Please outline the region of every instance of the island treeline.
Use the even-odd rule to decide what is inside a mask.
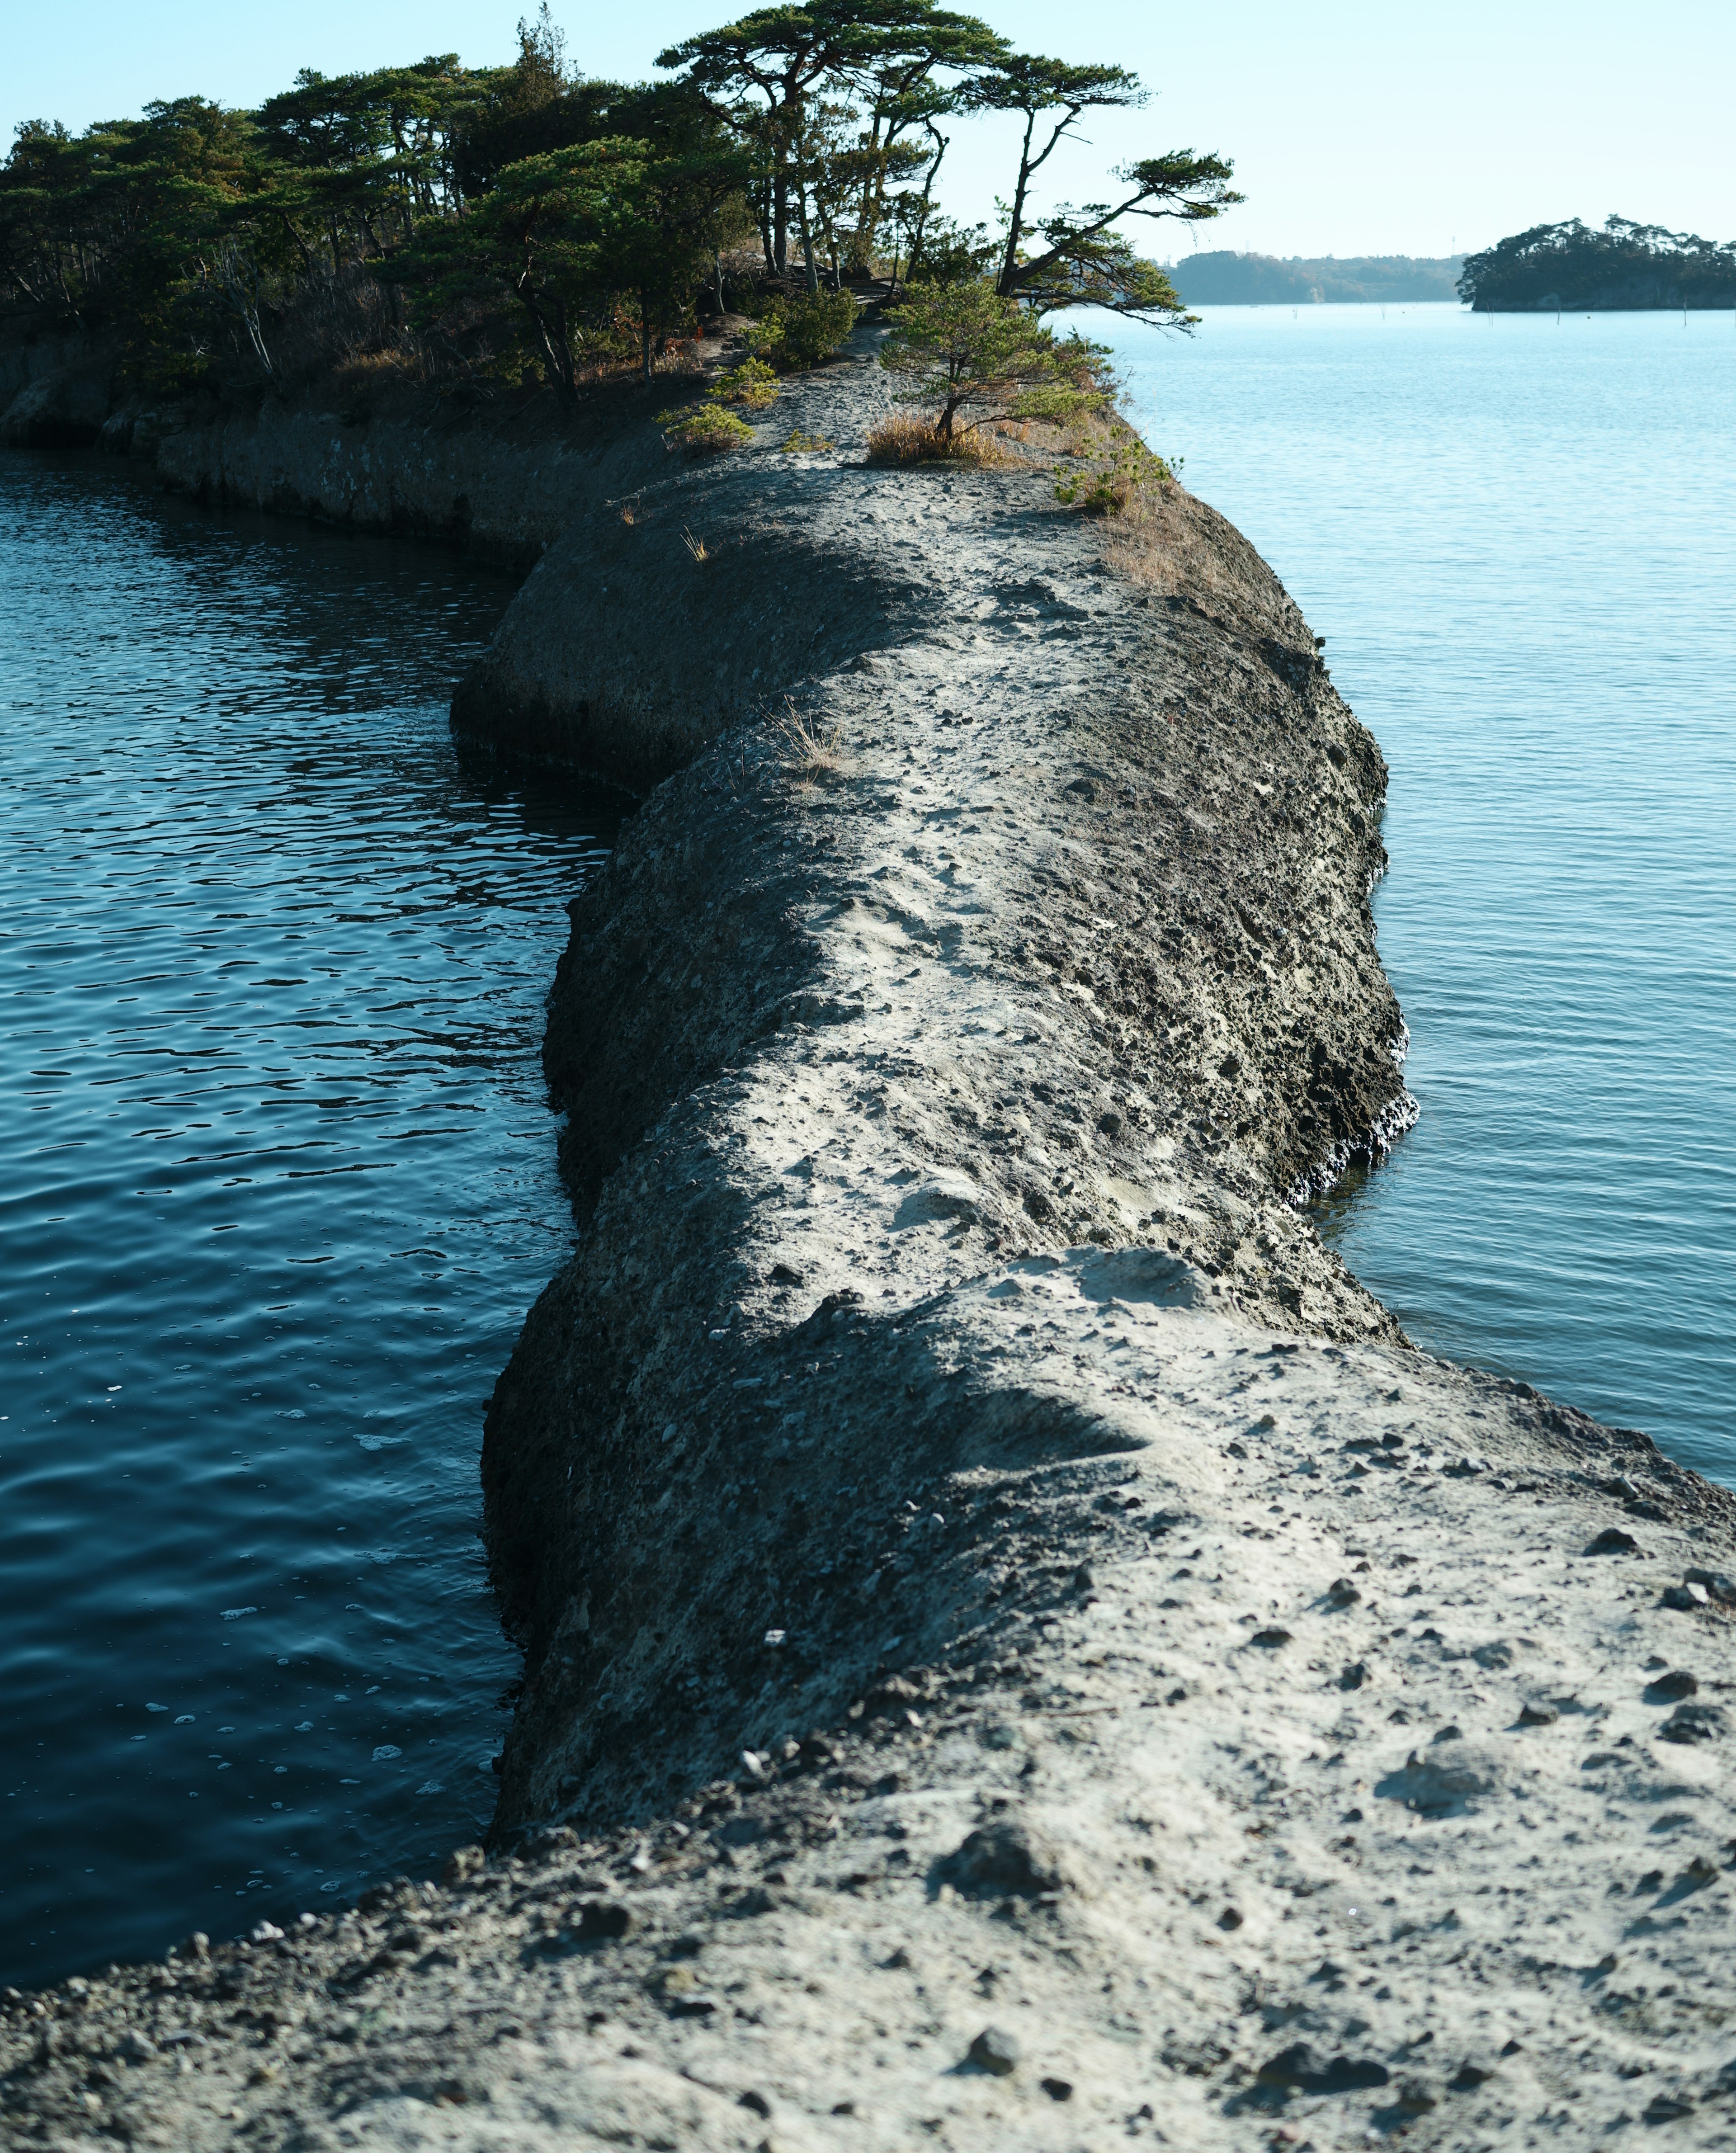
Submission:
[[[0,290],[14,331],[75,330],[113,341],[122,379],[147,394],[186,394],[203,384],[282,389],[327,373],[384,374],[435,387],[541,379],[570,402],[585,379],[653,364],[706,313],[817,304],[863,278],[982,283],[1031,316],[1092,304],[1173,326],[1188,319],[1172,283],[1120,228],[1126,217],[1208,221],[1235,201],[1228,161],[1187,150],[1144,155],[1117,170],[1103,201],[1037,211],[1034,198],[1051,152],[1096,110],[1143,104],[1146,92],[1128,70],[1021,53],[983,21],[918,0],[828,0],[763,9],[659,54],[667,80],[629,84],[590,79],[570,67],[545,3],[509,66],[471,69],[451,54],[364,74],[328,77],[310,69],[253,112],[182,96],[75,135],[48,120],[22,125],[0,176]],[[936,186],[955,123],[986,112],[1011,115],[1015,145],[998,229],[960,226],[940,211]]]
[[[1459,296],[1476,311],[1608,311],[1736,308],[1736,242],[1717,242],[1611,216],[1600,232],[1577,220],[1532,227],[1467,258],[1457,283]]]
[[[1219,250],[1199,252],[1168,267],[1171,279],[1188,307],[1214,304],[1300,304],[1452,301],[1463,257],[1435,258],[1403,257],[1282,258],[1260,254]]]

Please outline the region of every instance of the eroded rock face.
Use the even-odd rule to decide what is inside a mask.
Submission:
[[[57,448],[85,446],[95,442],[110,405],[106,369],[94,370],[87,366],[64,366],[32,379],[18,389],[0,415],[0,440],[11,447]]]
[[[457,425],[435,400],[400,396],[374,413],[266,398],[252,409],[206,411],[196,407],[142,415],[130,434],[137,452],[151,454],[163,482],[196,499],[240,503],[360,531],[435,539],[530,572],[572,519],[608,495],[633,487],[664,461],[660,439],[649,425],[623,426],[610,410],[564,418],[545,399],[524,410],[478,412]]]
[[[1627,1433],[1413,1352],[1282,1199],[1404,1107],[1366,907],[1382,772],[1280,591],[1220,518],[1179,496],[1145,529],[1108,534],[1056,515],[1040,476],[866,475],[843,459],[779,462],[773,440],[725,482],[787,504],[765,572],[804,589],[791,548],[865,548],[861,580],[920,584],[921,617],[842,668],[782,643],[771,683],[800,723],[692,720],[693,760],[653,791],[575,916],[547,1039],[580,1233],[577,1255],[539,1301],[491,1407],[486,1463],[491,1560],[527,1661],[494,1843],[361,1896],[30,1998],[0,1993],[0,2129],[25,2143],[547,2149],[955,2146],[992,2153],[1152,2139],[1233,2153],[1267,2135],[1492,2144],[1538,2116],[1561,2148],[1728,2109],[1728,1723],[1732,1501]],[[650,588],[635,618],[667,681],[681,678]],[[635,756],[689,751],[629,726]],[[819,431],[799,389],[777,416]]]
[[[529,1666],[503,1779],[502,1828],[557,1811],[660,1802],[699,1762],[720,1770],[746,1731],[841,1710],[887,1649],[860,1596],[885,1570],[883,1492],[1138,1446],[1107,1344],[1061,1356],[1057,1329],[1102,1339],[1102,1312],[1217,1308],[1341,1338],[1397,1339],[1392,1322],[1322,1250],[1287,1199],[1405,1122],[1399,1012],[1377,959],[1367,894],[1380,868],[1383,762],[1326,676],[1296,608],[1239,535],[1179,491],[1109,557],[1102,530],[1059,511],[1041,471],[880,472],[860,464],[860,438],[885,402],[878,371],[857,359],[792,392],[751,453],[636,496],[634,522],[579,521],[525,588],[461,702],[461,722],[521,741],[532,705],[568,712],[531,744],[558,752],[580,702],[612,730],[622,776],[668,770],[582,899],[552,999],[545,1057],[583,1232],[578,1255],[540,1301],[491,1409],[484,1468],[493,1571]],[[963,1575],[975,1555],[936,1496],[929,1569]],[[939,1590],[895,1624],[901,1653],[945,1623]],[[792,420],[837,450],[790,460],[771,447]]]

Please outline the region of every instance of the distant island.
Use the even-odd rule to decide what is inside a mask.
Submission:
[[[1367,303],[1450,302],[1458,296],[1457,281],[1465,257],[1412,257],[1404,256],[1281,259],[1267,255],[1219,250],[1197,253],[1165,267],[1186,306]]]
[[[1611,216],[1599,232],[1576,220],[1530,228],[1466,259],[1457,282],[1458,294],[1476,311],[1592,311],[1736,308],[1736,242],[1716,242]]]

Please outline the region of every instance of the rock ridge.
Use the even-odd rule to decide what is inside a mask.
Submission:
[[[1600,2145],[1642,2121],[1708,2146],[1736,2143],[1736,2073],[1721,1956],[1731,1913],[1732,1503],[1645,1438],[1415,1351],[1286,1199],[1403,1122],[1402,1021],[1373,941],[1384,767],[1275,578],[1230,526],[1178,490],[1132,527],[1062,514],[1041,470],[872,471],[861,444],[885,398],[868,334],[853,361],[790,390],[740,458],[588,497],[521,592],[456,714],[470,731],[608,769],[646,795],[605,870],[574,903],[545,1046],[578,1240],[533,1311],[490,1408],[483,1465],[490,1562],[526,1662],[491,1846],[456,1852],[440,1886],[399,1879],[359,1904],[3,2005],[0,2115],[21,2143],[265,2147],[863,2149],[1291,2145]]]

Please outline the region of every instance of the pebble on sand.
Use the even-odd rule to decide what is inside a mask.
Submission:
[[[1014,2036],[990,2025],[979,2032],[970,2044],[968,2060],[980,2069],[998,2076],[1006,2076],[1015,2071],[1021,2057],[1020,2045]]]

